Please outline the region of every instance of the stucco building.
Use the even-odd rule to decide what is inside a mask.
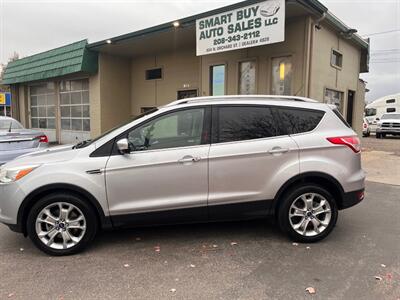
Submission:
[[[27,127],[40,128],[46,132],[51,140],[63,143],[69,143],[93,137],[150,108],[166,104],[178,98],[196,96],[242,94],[268,94],[305,96],[324,102],[336,104],[349,123],[359,132],[361,128],[364,103],[365,85],[359,79],[360,73],[368,72],[369,43],[344,24],[317,0],[276,0],[258,1],[250,0],[124,35],[89,44],[85,40],[20,59],[8,65],[2,83],[10,85],[13,96],[13,115]],[[265,44],[236,41],[240,47],[236,49],[234,44],[226,42],[230,37],[221,35],[212,37],[215,44],[223,40],[226,44],[222,47],[199,49],[200,42],[199,35],[200,21],[220,16],[208,25],[219,29],[223,15],[234,14],[249,7],[254,9],[255,18],[257,5],[262,5],[260,18],[265,18],[265,25],[278,25],[279,21],[273,16],[279,12],[283,18],[277,42],[272,41],[275,37],[260,39]],[[253,40],[258,36],[247,27],[241,27],[242,35],[235,35],[238,40],[244,38],[243,32],[248,32]],[[247,25],[257,29],[257,21],[247,21]]]

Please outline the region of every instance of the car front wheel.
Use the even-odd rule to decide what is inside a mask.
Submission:
[[[56,256],[69,255],[79,252],[89,245],[94,238],[97,231],[97,219],[93,210],[87,202],[76,195],[63,193],[55,193],[46,196],[38,201],[32,208],[29,213],[27,221],[27,231],[30,238],[39,249],[48,254]]]
[[[283,197],[283,201],[279,207],[278,218],[280,228],[290,236],[294,241],[310,243],[319,241],[326,237],[333,229],[336,223],[338,215],[338,211],[336,203],[332,195],[325,189],[319,186],[310,184],[304,184],[295,188],[290,191]]]

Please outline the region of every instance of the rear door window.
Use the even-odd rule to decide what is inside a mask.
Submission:
[[[293,108],[279,107],[278,109],[281,122],[284,131],[288,134],[294,134],[312,131],[314,129],[315,129],[320,122],[325,113],[325,112],[317,110],[301,109],[297,108]]]
[[[214,142],[218,143],[239,141],[266,138],[280,135],[280,128],[274,117],[272,109],[266,106],[256,105],[251,106],[222,106],[218,107],[214,116],[213,124],[217,124],[213,128],[214,138]]]

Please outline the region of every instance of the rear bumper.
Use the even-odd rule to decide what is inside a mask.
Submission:
[[[364,189],[363,189],[355,191],[344,193],[343,199],[341,205],[340,204],[340,209],[344,209],[349,208],[359,203],[363,200],[364,200]]]

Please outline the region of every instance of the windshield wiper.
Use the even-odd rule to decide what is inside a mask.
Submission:
[[[89,144],[91,141],[91,139],[87,139],[89,140],[85,140],[76,144],[77,145],[74,145],[72,149],[77,149],[82,148]]]
[[[8,131],[10,134],[12,131],[12,127],[13,123],[11,120]]]

